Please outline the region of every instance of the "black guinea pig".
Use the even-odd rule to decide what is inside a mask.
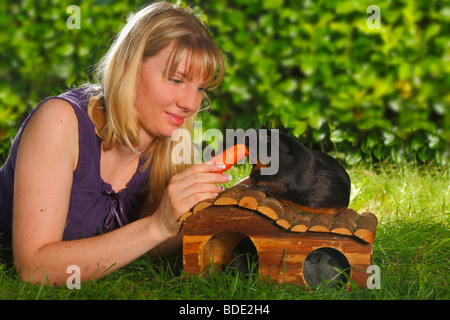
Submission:
[[[292,204],[301,211],[315,213],[327,213],[334,214],[346,208],[349,204],[351,183],[347,172],[336,159],[320,151],[308,149],[293,137],[278,131],[262,128],[257,130],[257,143],[246,143],[249,150],[249,162],[253,164],[249,179],[252,188],[261,190],[273,197]]]
[[[350,267],[348,262],[344,255],[337,251],[331,248],[319,248],[310,253],[304,262],[303,267],[303,276],[307,284],[311,286],[317,286],[323,281],[327,281],[327,285],[331,288],[336,288],[340,287],[346,283],[349,276],[349,269]]]

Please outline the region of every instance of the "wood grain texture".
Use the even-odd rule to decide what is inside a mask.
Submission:
[[[183,253],[184,270],[190,274],[201,274],[212,262],[218,267],[229,262],[232,249],[239,241],[246,237],[250,238],[257,249],[259,261],[259,272],[262,277],[267,276],[274,280],[281,282],[287,282],[305,285],[302,270],[303,263],[310,252],[318,248],[327,247],[333,248],[344,254],[351,266],[350,279],[363,288],[368,275],[365,271],[372,262],[372,244],[362,241],[358,237],[322,232],[292,232],[281,227],[263,215],[258,214],[254,211],[234,206],[211,206],[190,217],[184,222]]]
[[[277,225],[282,228],[296,233],[307,232],[319,232],[355,236],[369,243],[373,243],[375,239],[376,228],[378,223],[376,216],[370,212],[359,214],[352,209],[345,209],[334,215],[327,212],[319,213],[301,212],[296,207],[271,197],[269,197],[263,192],[259,190],[253,190],[247,185],[236,185],[219,194],[216,199],[212,199],[201,202],[194,207],[191,211],[182,217],[182,221],[210,207],[219,206],[233,206],[248,209],[255,215],[262,215],[271,220]]]

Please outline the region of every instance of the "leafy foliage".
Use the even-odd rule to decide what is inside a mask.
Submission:
[[[249,127],[265,124],[278,128],[283,127],[310,146],[318,146],[325,151],[332,151],[350,165],[365,159],[369,161],[389,159],[396,163],[411,161],[447,163],[445,151],[450,138],[450,94],[449,33],[450,7],[438,1],[376,1],[380,9],[381,29],[369,29],[367,20],[370,16],[366,11],[371,2],[367,1],[236,1],[197,1],[209,18],[208,22],[219,42],[230,56],[229,72],[217,103],[217,108],[229,127]]]
[[[372,162],[380,161],[448,164],[450,133],[450,35],[450,6],[443,1],[397,1],[379,0],[381,29],[369,29],[367,8],[373,3],[363,0],[304,0],[232,0],[216,1],[194,0],[191,4],[203,10],[203,16],[215,38],[230,57],[226,79],[221,88],[210,94],[213,99],[212,111],[203,116],[204,127],[243,128],[257,127],[262,124],[286,130],[310,147],[322,149],[350,165],[363,161]],[[60,93],[70,87],[88,81],[93,66],[107,49],[113,36],[124,26],[128,14],[147,2],[136,0],[116,1],[100,0],[92,1],[23,0],[0,3],[0,25],[3,31],[0,35],[0,76],[0,160],[5,161],[11,140],[25,115],[44,97]],[[79,5],[81,12],[81,29],[68,29],[66,22],[70,15],[67,11],[69,5]]]
[[[125,25],[127,16],[132,9],[136,7],[136,1],[122,1],[114,3],[105,2],[46,0],[38,1],[23,0],[0,2],[0,25],[3,31],[0,35],[0,76],[2,80],[0,84],[0,156],[1,164],[6,159],[11,141],[25,117],[34,106],[45,97],[59,94],[74,86],[79,85],[88,81],[94,66],[111,44],[111,39]],[[67,8],[71,5],[78,5],[80,9],[80,16],[81,20],[80,29],[68,29],[67,21],[73,12]]]

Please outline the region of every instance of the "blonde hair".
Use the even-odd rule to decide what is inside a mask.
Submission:
[[[88,108],[88,112],[96,128],[96,132],[102,139],[106,150],[113,148],[117,143],[126,145],[138,153],[135,147],[139,145],[139,121],[135,105],[135,98],[141,66],[143,59],[153,56],[172,44],[172,50],[168,60],[166,75],[167,79],[173,76],[181,60],[186,57],[190,58],[189,69],[185,72],[192,77],[201,74],[206,78],[205,84],[207,89],[215,89],[223,79],[225,68],[225,54],[215,43],[205,26],[190,10],[165,2],[157,2],[143,8],[134,15],[120,32],[109,50],[100,61],[97,68],[97,81],[101,87],[101,94],[91,98]],[[175,174],[185,168],[187,165],[176,165],[171,160],[171,149],[180,142],[172,141],[170,137],[155,137],[150,145],[142,155],[147,160],[141,170],[145,170],[151,163],[149,183],[149,191],[150,201],[155,204],[159,204],[170,179]],[[195,114],[185,121],[181,128],[186,129],[192,134]],[[183,150],[192,150],[192,141],[187,141],[183,138],[182,143],[190,144]],[[209,100],[205,92],[202,104]]]

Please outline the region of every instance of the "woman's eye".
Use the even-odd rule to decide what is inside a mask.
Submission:
[[[206,91],[206,88],[202,87],[198,87],[197,91],[198,90],[201,94],[202,93]]]
[[[179,84],[183,82],[182,81],[178,79],[172,78],[171,77],[170,81],[175,84]]]

